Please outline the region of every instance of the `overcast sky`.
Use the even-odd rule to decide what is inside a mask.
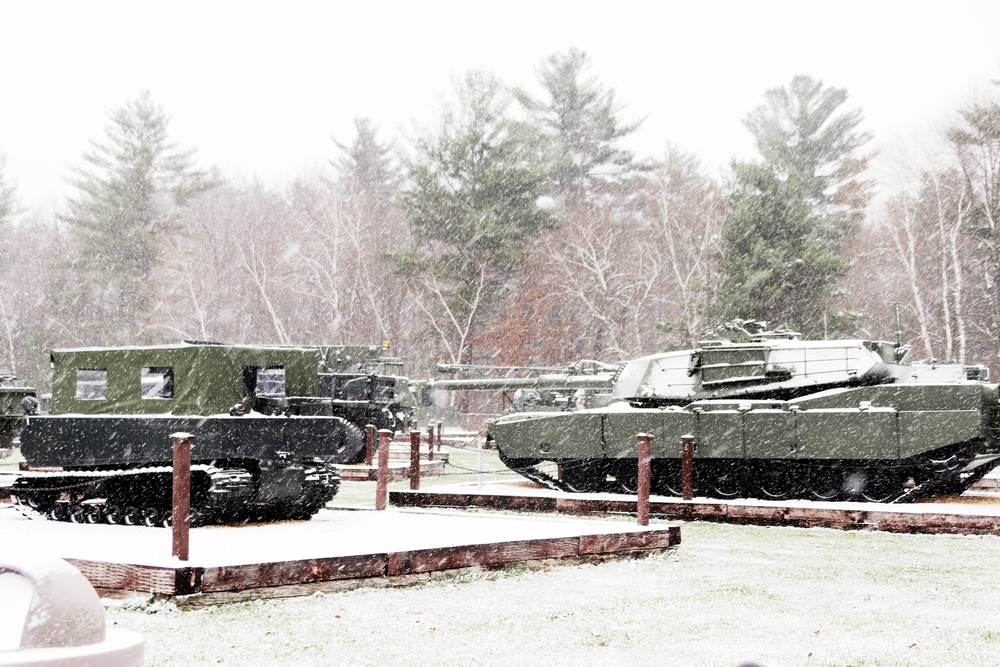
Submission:
[[[510,0],[502,3],[432,0],[404,2],[133,2],[10,2],[0,3],[0,149],[24,206],[51,208],[74,190],[64,182],[92,140],[103,138],[108,111],[148,89],[171,118],[170,137],[184,148],[196,148],[199,166],[217,165],[229,178],[256,177],[277,186],[338,156],[331,137],[350,143],[355,116],[371,117],[387,141],[432,118],[437,95],[451,88],[450,77],[476,67],[491,70],[509,84],[534,85],[536,66],[549,54],[578,46],[591,55],[594,76],[617,93],[625,118],[646,120],[628,145],[641,155],[661,155],[668,140],[699,156],[710,174],[720,175],[732,157],[752,157],[753,144],[741,121],[769,88],[787,84],[799,72],[849,90],[849,107],[860,107],[882,153],[878,167],[883,183],[892,177],[891,163],[906,144],[919,153],[959,107],[990,90],[990,79],[1000,79],[1000,1],[831,0],[827,2],[728,0],[678,2]]]

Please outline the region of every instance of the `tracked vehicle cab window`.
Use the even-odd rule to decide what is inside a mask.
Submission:
[[[173,367],[143,367],[141,377],[142,399],[154,399],[166,400],[173,399],[174,395],[173,372]]]
[[[285,396],[285,368],[280,366],[270,366],[266,367],[244,367],[244,396]]]
[[[106,400],[107,396],[107,369],[77,369],[77,378],[75,398],[78,400]]]

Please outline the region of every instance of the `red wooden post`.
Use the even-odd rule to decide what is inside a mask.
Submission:
[[[637,436],[638,444],[638,472],[637,495],[637,520],[639,526],[648,526],[650,511],[650,483],[652,448],[653,435],[640,432]]]
[[[409,473],[411,490],[419,490],[420,482],[420,430],[412,430],[410,433],[410,464]]]
[[[190,515],[191,507],[191,450],[194,436],[188,433],[180,432],[170,435],[173,447],[172,490],[172,555],[182,561],[187,561],[189,556],[189,534],[191,519]]]
[[[427,428],[428,442],[428,459],[433,461],[434,457],[434,430],[433,425],[429,423]]]
[[[371,424],[367,424],[365,428],[365,465],[369,467],[372,465],[375,447],[375,426]]]
[[[387,429],[382,429],[378,431],[379,438],[378,453],[378,469],[376,475],[376,489],[375,510],[385,510],[387,498],[387,485],[389,473],[388,467],[390,442],[392,435],[392,431]]]
[[[437,451],[441,452],[442,440],[442,435],[443,425],[441,421],[438,421],[436,425],[436,447]]]
[[[693,466],[694,444],[694,436],[689,434],[682,436],[681,445],[682,479],[682,496],[683,500],[693,500]]]

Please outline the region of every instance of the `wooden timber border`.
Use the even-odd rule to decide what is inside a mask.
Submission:
[[[680,528],[675,525],[641,531],[629,531],[455,546],[404,551],[265,563],[208,567],[175,567],[125,564],[67,558],[103,596],[114,597],[139,593],[171,598],[181,607],[195,607],[260,598],[277,598],[307,595],[317,592],[332,592],[366,586],[373,587],[406,586],[473,571],[492,570],[516,564],[532,568],[558,563],[592,563],[625,558],[640,558],[663,552],[680,544]]]
[[[922,504],[919,509],[895,509],[890,505],[861,508],[856,504],[845,504],[841,508],[829,503],[812,506],[774,502],[683,501],[679,499],[650,501],[650,515],[654,518],[674,520],[708,521],[771,526],[822,527],[846,530],[870,530],[903,533],[990,535],[1000,535],[1000,514],[969,514],[935,510],[935,504]],[[636,515],[636,501],[564,495],[526,495],[417,491],[390,491],[390,504],[402,507],[475,508],[498,510],[579,515]]]

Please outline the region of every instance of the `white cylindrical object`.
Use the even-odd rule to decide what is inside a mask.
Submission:
[[[8,602],[4,631],[0,636],[0,667],[70,667],[99,664],[109,667],[130,667],[143,665],[144,640],[136,633],[118,629],[106,630],[103,606],[94,588],[76,568],[59,558],[31,552],[0,549],[0,598]]]

